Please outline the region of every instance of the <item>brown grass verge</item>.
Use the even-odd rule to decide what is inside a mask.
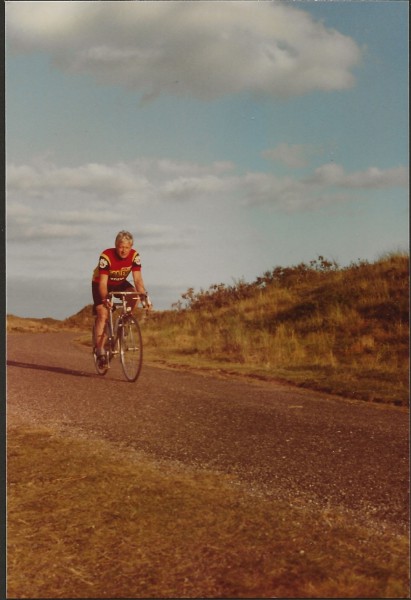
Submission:
[[[8,598],[248,598],[252,597],[347,598],[409,598],[408,541],[405,537],[352,524],[348,516],[333,510],[312,511],[254,495],[224,475],[185,469],[168,463],[158,463],[100,440],[84,439],[62,432],[19,424],[9,429],[8,437]]]

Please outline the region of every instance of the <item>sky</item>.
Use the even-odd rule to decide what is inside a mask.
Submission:
[[[345,267],[358,259],[374,261],[391,252],[408,251],[408,2],[367,0],[181,1],[58,1],[5,1],[6,63],[6,313],[27,317],[65,319],[91,303],[91,275],[102,250],[113,246],[117,231],[130,230],[141,257],[143,278],[156,310],[169,310],[189,287],[202,291],[219,282],[230,286],[242,280],[251,282],[268,270],[314,260],[320,255]]]

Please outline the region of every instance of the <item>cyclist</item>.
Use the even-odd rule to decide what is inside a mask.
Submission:
[[[140,254],[133,247],[133,237],[131,233],[123,230],[118,233],[115,240],[115,247],[104,250],[100,255],[98,264],[94,270],[92,280],[93,312],[96,317],[96,348],[99,366],[105,366],[106,358],[104,351],[105,335],[105,327],[108,317],[108,310],[112,308],[108,293],[118,291],[136,291],[141,301],[145,301],[148,308],[152,307],[151,302],[145,289],[141,271]],[[133,310],[137,300],[130,297],[126,304]],[[130,273],[132,274],[134,286],[126,280]]]

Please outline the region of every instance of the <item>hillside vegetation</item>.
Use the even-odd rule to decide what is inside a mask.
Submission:
[[[322,258],[289,267],[278,266],[258,277],[251,284],[240,280],[232,285],[214,284],[207,290],[188,289],[170,311],[155,311],[142,321],[145,360],[169,365],[218,370],[222,372],[268,379],[284,380],[298,385],[355,398],[408,406],[409,322],[409,254],[398,253],[385,256],[375,262],[359,261],[343,268],[334,262]],[[88,331],[81,341],[89,345],[92,319],[90,304],[64,321],[36,320],[42,331],[59,328]],[[33,331],[36,319],[19,319],[10,315],[7,322],[8,331]]]
[[[264,378],[279,378],[298,384],[350,397],[404,405],[408,404],[409,304],[409,255],[393,254],[372,263],[360,261],[343,268],[321,257],[313,261],[286,268],[278,267],[268,271],[251,283],[240,281],[230,286],[221,283],[196,293],[192,288],[182,295],[174,310],[156,313],[144,324],[146,354],[152,359],[204,367],[211,367]]]
[[[22,318],[8,313],[7,318],[7,332],[33,332],[40,333],[54,331],[59,331],[62,327],[62,322],[58,320],[50,318],[44,318],[40,319],[32,318]]]

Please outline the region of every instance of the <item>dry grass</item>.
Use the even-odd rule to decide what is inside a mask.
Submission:
[[[354,525],[349,517],[332,510],[313,512],[254,495],[226,477],[211,473],[191,471],[166,463],[156,464],[143,457],[121,451],[101,440],[82,440],[52,430],[15,426],[8,435],[8,598],[248,598],[252,597],[317,598],[409,598],[408,541],[405,537]]]
[[[195,295],[190,289],[188,309],[156,314],[145,326],[146,357],[150,359],[220,369],[267,378],[278,378],[311,388],[355,398],[408,406],[409,382],[409,261],[406,255],[391,255],[373,263],[359,263],[345,269],[317,267],[313,268],[302,265],[286,269],[275,269],[262,286],[260,278],[253,284],[239,284],[230,288],[221,285]]]
[[[43,333],[61,330],[61,322],[53,319],[37,319],[23,318],[12,315],[7,315],[7,331],[15,333],[21,332],[24,333]]]

